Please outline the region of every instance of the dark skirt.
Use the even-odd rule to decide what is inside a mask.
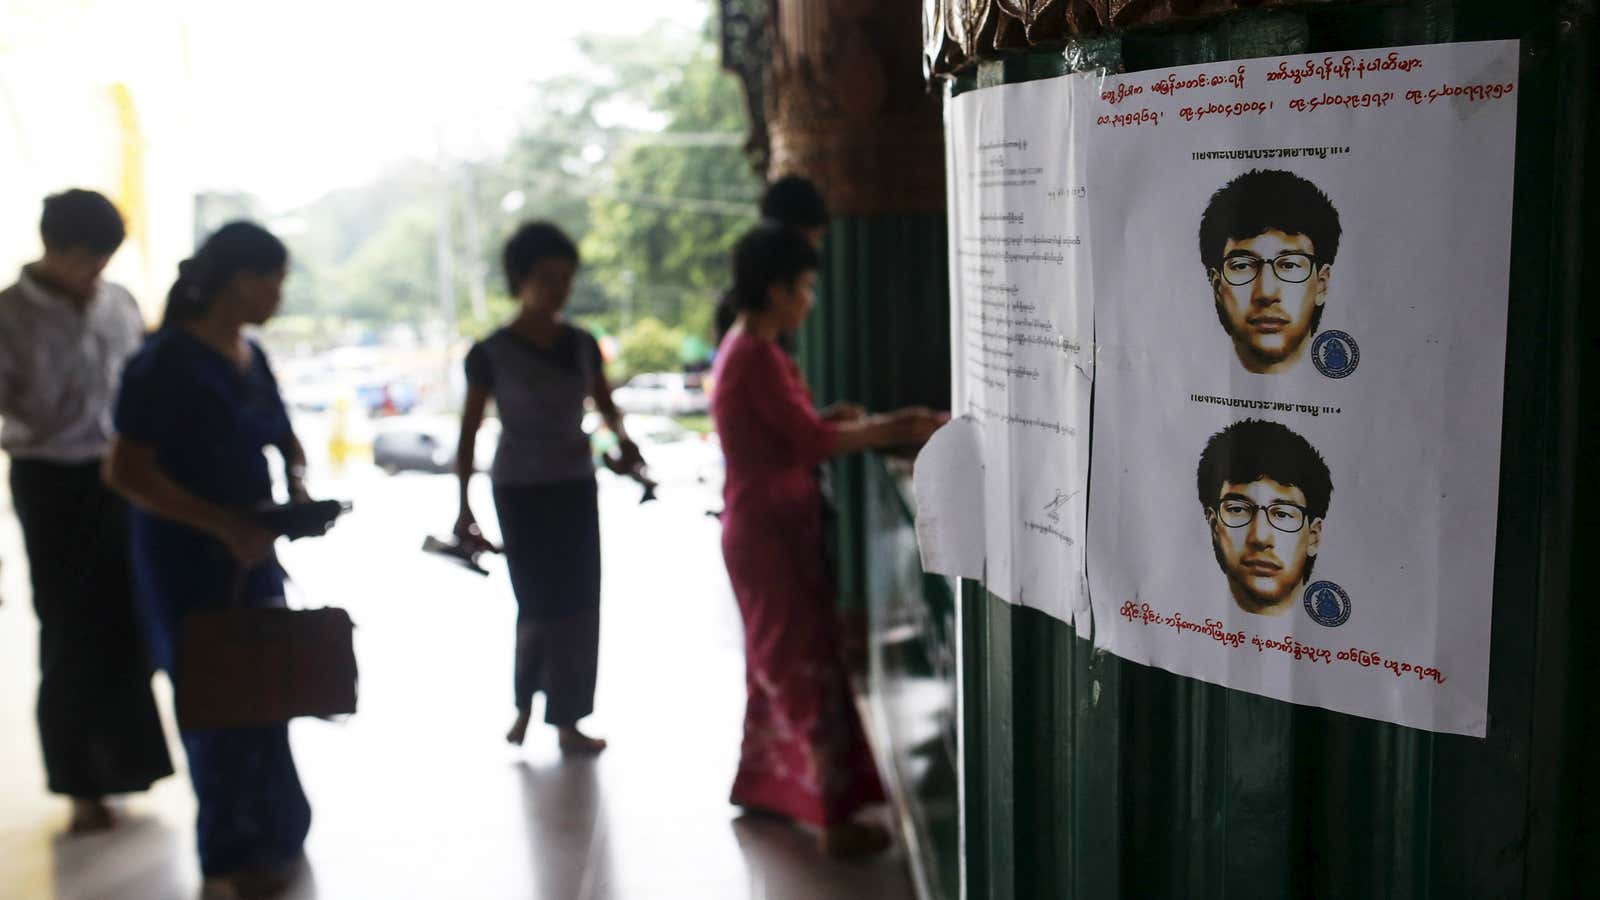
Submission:
[[[141,791],[173,771],[151,687],[151,669],[135,619],[128,553],[126,505],[101,482],[98,462],[68,464],[12,459],[10,474],[12,501],[22,528],[31,574],[34,604],[40,627],[40,683],[36,715],[50,791],[63,795],[90,797]]]
[[[182,730],[191,783],[197,799],[196,840],[202,871],[208,878],[258,867],[276,867],[293,862],[300,854],[311,824],[311,811],[292,756],[287,725]],[[193,613],[220,609],[235,605],[256,609],[283,605],[283,573],[274,556],[239,579],[237,566],[223,546],[209,537],[145,513],[134,514],[131,545],[139,614],[153,657],[179,687],[186,676],[174,657],[184,618]]]
[[[255,868],[274,868],[290,864],[300,856],[311,825],[311,809],[300,782],[290,747],[287,724],[258,727],[243,727],[184,731],[181,735],[188,758],[191,780],[198,803],[196,834],[202,872],[209,878]]]
[[[529,710],[534,693],[544,691],[547,699],[545,720],[552,725],[571,725],[592,712],[598,653],[600,583],[600,545],[596,482],[591,479],[542,485],[494,485],[494,495],[512,587],[518,604],[514,698],[519,710]]]

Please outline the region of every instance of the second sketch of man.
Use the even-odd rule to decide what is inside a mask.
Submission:
[[[1278,616],[1293,607],[1298,586],[1308,583],[1319,551],[1322,529],[1332,495],[1331,475],[1325,462],[1310,442],[1283,425],[1249,418],[1229,426],[1208,439],[1197,468],[1197,488],[1217,563],[1226,577],[1236,606],[1248,613]]]
[[[1248,372],[1276,375],[1290,370],[1305,358],[1310,336],[1317,332],[1322,317],[1341,234],[1339,214],[1324,192],[1305,178],[1282,170],[1253,170],[1235,178],[1212,195],[1199,225],[1199,248],[1220,323],[1232,341],[1237,358]]]

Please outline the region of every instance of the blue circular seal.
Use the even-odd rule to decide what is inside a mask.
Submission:
[[[1330,330],[1320,333],[1315,339],[1311,349],[1312,359],[1317,370],[1326,377],[1338,379],[1351,375],[1357,368],[1360,358],[1360,352],[1357,343],[1348,333],[1337,330]]]
[[[1311,619],[1321,625],[1328,627],[1336,627],[1342,625],[1349,619],[1351,612],[1351,604],[1347,593],[1338,585],[1331,581],[1322,580],[1312,583],[1306,590],[1303,596],[1303,605]]]

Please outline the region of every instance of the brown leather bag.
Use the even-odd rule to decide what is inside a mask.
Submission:
[[[182,620],[176,661],[175,696],[179,725],[183,730],[280,724],[301,716],[330,717],[355,713],[358,676],[353,646],[353,623],[346,611],[336,608],[302,610],[280,608],[235,608],[190,614]]]

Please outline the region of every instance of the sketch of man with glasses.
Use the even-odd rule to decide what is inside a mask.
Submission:
[[[1235,178],[1212,195],[1199,225],[1199,249],[1213,293],[1217,317],[1234,344],[1235,353],[1246,370],[1260,375],[1287,372],[1305,357],[1309,337],[1319,329],[1341,233],[1338,211],[1316,185],[1292,173],[1279,170],[1253,170]]]
[[[1308,583],[1319,549],[1321,535],[1332,492],[1331,475],[1325,462],[1310,442],[1283,425],[1249,418],[1229,426],[1208,439],[1197,468],[1197,488],[1218,565],[1226,576],[1235,604],[1247,613],[1278,616],[1294,606],[1297,586]]]

